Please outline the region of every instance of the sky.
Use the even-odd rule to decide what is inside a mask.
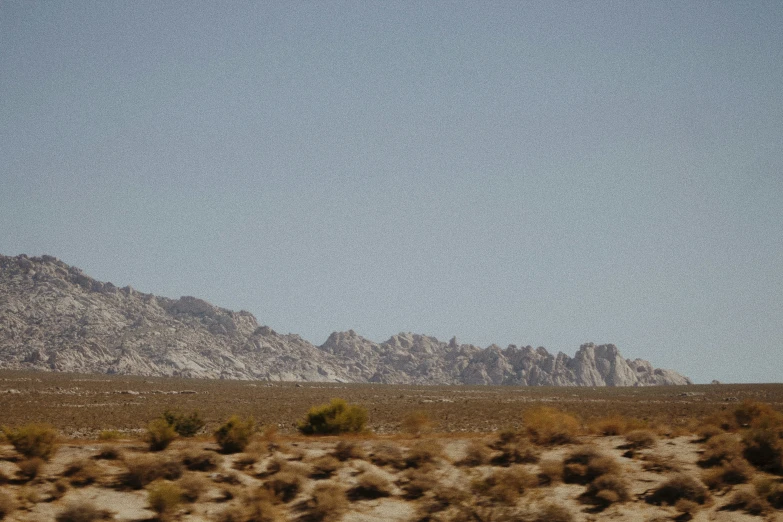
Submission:
[[[572,355],[583,342],[616,343],[622,354],[681,372],[697,382],[783,382],[783,3],[778,1],[416,2],[161,2],[0,0],[0,254],[53,255],[100,280],[167,297],[193,295],[225,308],[251,311],[260,323],[321,345],[332,331],[351,330],[379,342],[401,331],[480,345],[542,346]]]

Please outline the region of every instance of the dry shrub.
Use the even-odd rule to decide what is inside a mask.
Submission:
[[[702,423],[695,428],[695,432],[698,436],[700,442],[706,442],[714,437],[725,433],[725,431],[718,426],[714,425],[715,424]]]
[[[539,470],[538,477],[539,485],[545,486],[555,484],[563,480],[563,462],[555,459],[544,459],[539,464]]]
[[[98,436],[98,440],[103,441],[115,441],[120,439],[123,437],[122,433],[116,430],[102,430]]]
[[[759,496],[756,492],[745,489],[742,489],[735,492],[730,499],[729,502],[723,509],[734,511],[741,510],[751,515],[758,516],[764,515],[772,509],[767,500]]]
[[[589,484],[582,498],[587,501],[601,508],[605,508],[614,503],[627,501],[629,498],[629,493],[626,481],[618,474],[605,474],[598,477]]]
[[[331,455],[323,455],[316,458],[312,461],[310,463],[312,470],[310,476],[317,480],[330,478],[340,467],[341,465],[340,461]]]
[[[275,499],[268,491],[261,489],[243,498],[240,505],[232,506],[223,511],[217,518],[217,522],[281,522],[285,520],[280,510],[275,504]]]
[[[429,495],[422,500],[419,504],[416,511],[416,520],[428,521],[443,520],[465,520],[465,518],[457,518],[453,516],[455,514],[445,511],[451,507],[459,507],[472,502],[473,498],[472,494],[462,489],[442,484],[436,484]]]
[[[161,481],[156,481],[148,487],[148,502],[151,509],[156,512],[160,519],[167,519],[179,506],[182,502],[182,491],[178,485],[173,483]]]
[[[331,522],[339,519],[348,507],[348,502],[344,489],[337,484],[330,482],[319,483],[314,489],[311,497],[307,503],[308,513],[311,519],[315,521]]]
[[[207,479],[200,475],[193,473],[189,473],[181,478],[177,483],[180,488],[183,501],[192,503],[197,502],[200,497],[209,488],[209,483]]]
[[[215,438],[223,453],[229,454],[242,452],[246,448],[249,443],[254,430],[255,423],[251,416],[243,421],[239,416],[233,415],[215,432]]]
[[[350,500],[369,499],[373,499],[390,496],[392,491],[392,486],[389,480],[383,475],[377,472],[369,471],[362,474],[359,478],[357,485],[349,491]]]
[[[201,451],[193,449],[188,449],[181,452],[179,456],[181,462],[189,471],[210,471],[216,469],[221,463],[221,457],[213,452],[209,451]]]
[[[402,480],[398,482],[405,494],[405,498],[409,500],[419,499],[434,488],[437,484],[437,480],[435,476],[435,470],[430,467],[407,470],[403,476]]]
[[[423,434],[431,432],[433,428],[432,423],[426,412],[420,411],[414,411],[405,417],[401,423],[401,427],[404,432],[416,437],[420,436]]]
[[[587,484],[591,482],[601,475],[614,474],[619,473],[620,469],[619,465],[613,458],[601,453],[595,448],[591,446],[583,446],[575,449],[566,456],[563,462],[563,481],[567,483]]]
[[[754,487],[758,496],[766,500],[770,505],[776,509],[783,509],[783,483],[764,477],[754,480]]]
[[[268,476],[273,475],[279,472],[288,465],[288,461],[280,455],[275,455],[266,463],[265,470],[262,476]]]
[[[655,434],[649,430],[635,430],[629,432],[625,435],[626,447],[632,450],[647,449],[653,447],[657,439]]]
[[[91,522],[105,520],[112,520],[114,517],[110,511],[98,508],[89,501],[76,501],[71,503],[61,512],[55,518],[56,522]]]
[[[51,426],[44,424],[28,424],[13,430],[3,426],[2,431],[8,442],[12,444],[15,450],[23,456],[29,458],[39,458],[47,461],[56,453],[58,435],[56,430]]]
[[[18,474],[22,480],[27,481],[33,480],[39,476],[44,464],[44,459],[37,457],[31,457],[23,460],[17,463],[19,470]]]
[[[473,490],[480,495],[487,497],[493,501],[508,504],[513,504],[528,490],[538,485],[538,479],[521,466],[513,466],[507,469],[502,469],[494,471],[484,478],[473,483]]]
[[[599,435],[606,436],[613,436],[625,434],[627,422],[625,418],[619,415],[614,415],[612,416],[602,418],[595,422],[590,427],[590,431]]]
[[[299,474],[289,471],[283,471],[276,474],[265,482],[264,486],[275,498],[284,503],[290,502],[300,491],[302,484],[302,478]]]
[[[0,490],[0,521],[17,509],[16,500],[14,499],[11,495],[4,491]]]
[[[489,446],[501,453],[490,460],[492,464],[502,466],[508,466],[513,464],[530,463],[534,463],[538,461],[539,457],[539,452],[528,440],[522,433],[510,429],[500,432],[497,439]]]
[[[444,457],[443,447],[436,440],[425,440],[419,442],[409,449],[405,458],[405,465],[409,468],[418,468],[424,465],[433,463],[437,459]]]
[[[122,454],[120,449],[112,445],[102,446],[99,451],[95,457],[96,459],[111,460],[115,460],[121,458]]]
[[[333,398],[330,403],[312,407],[307,413],[305,419],[297,425],[300,432],[307,435],[320,434],[359,433],[364,432],[368,417],[367,410],[357,405],[353,405],[340,398]]]
[[[687,515],[692,517],[693,513],[694,513],[699,509],[700,505],[697,503],[690,500],[685,499],[681,499],[677,501],[674,507],[677,512]]]
[[[703,472],[701,477],[703,482],[712,490],[724,489],[732,485],[748,483],[754,474],[754,470],[743,458],[738,457],[723,463],[721,466],[714,467]]]
[[[242,481],[239,474],[233,471],[230,471],[226,473],[213,473],[209,475],[213,482],[220,484],[228,484],[234,486],[242,484]]]
[[[673,506],[682,499],[685,499],[700,504],[704,504],[708,498],[708,492],[706,487],[699,481],[687,474],[681,473],[672,477],[657,488],[647,498],[648,503],[659,505],[664,504]]]
[[[260,457],[258,453],[252,452],[246,452],[241,454],[234,460],[233,467],[239,470],[247,470],[253,466],[257,463]]]
[[[540,407],[526,411],[523,417],[525,426],[530,439],[535,443],[541,445],[567,444],[575,441],[580,432],[580,423],[576,418],[568,414],[549,407]]]
[[[354,441],[348,441],[340,440],[334,447],[333,454],[337,459],[344,462],[345,461],[353,459],[362,460],[367,457],[366,453],[360,444]]]
[[[70,486],[67,480],[61,478],[52,483],[49,493],[52,499],[55,500],[62,498],[68,491]]]
[[[555,504],[546,504],[538,509],[532,517],[530,522],[574,522],[574,515],[566,508]]]
[[[390,442],[380,442],[373,447],[369,457],[371,462],[379,466],[390,466],[397,469],[404,469],[406,466],[406,461],[404,453],[397,444]]]
[[[659,473],[668,472],[678,472],[681,468],[675,457],[672,455],[664,456],[656,454],[650,454],[641,456],[642,464],[642,468],[647,471]]]
[[[773,473],[783,474],[783,443],[779,435],[775,429],[761,427],[750,429],[743,434],[742,441],[744,448],[743,455],[748,461],[759,469]]]
[[[457,462],[458,465],[474,467],[488,464],[490,462],[491,454],[490,450],[483,441],[477,440],[470,440],[466,449],[465,455],[461,460]]]
[[[773,418],[779,415],[770,405],[755,401],[745,400],[735,408],[733,414],[736,425],[740,427],[749,427],[753,422],[762,417],[766,417]]]
[[[167,448],[177,437],[177,433],[173,427],[165,420],[160,418],[152,421],[148,424],[144,439],[148,443],[150,451],[161,451]]]
[[[711,467],[719,465],[724,462],[740,458],[742,454],[742,446],[740,442],[734,434],[724,433],[709,438],[705,444],[705,448],[698,462],[701,467]]]
[[[160,479],[175,480],[181,477],[183,470],[181,463],[175,460],[160,457],[152,455],[139,455],[133,457],[124,459],[124,463],[127,469],[121,480],[123,484],[134,489],[141,489],[156,480]]]
[[[78,459],[69,463],[64,470],[63,475],[68,478],[71,485],[77,487],[83,487],[95,483],[100,476],[100,470],[97,465],[93,461],[86,459]]]

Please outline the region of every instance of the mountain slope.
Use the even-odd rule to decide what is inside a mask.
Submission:
[[[127,286],[122,288],[96,280],[53,257],[0,256],[0,368],[239,379],[437,384],[458,384],[616,386],[690,384],[690,380],[673,371],[654,369],[648,361],[623,359],[614,345],[583,345],[573,358],[561,353],[552,355],[542,348],[508,346],[505,350],[493,345],[485,349],[415,334],[399,334],[382,343],[371,342],[352,331],[333,333],[323,345],[316,347],[295,334],[281,335],[258,323],[251,313],[222,309],[194,297],[171,299],[138,292]]]

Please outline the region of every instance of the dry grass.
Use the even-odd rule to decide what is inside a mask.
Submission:
[[[435,469],[431,467],[416,469],[410,469],[405,472],[402,478],[398,483],[403,491],[406,499],[413,500],[421,498],[428,492],[434,489],[438,483],[435,473]]]
[[[111,460],[116,460],[121,458],[122,454],[121,450],[117,447],[112,445],[106,445],[102,446],[99,452],[95,457],[96,459]]]
[[[419,437],[424,434],[433,432],[433,425],[427,413],[418,409],[417,411],[412,412],[404,417],[400,427],[403,432],[415,437]]]
[[[553,459],[548,459],[540,461],[538,479],[540,485],[551,485],[563,481],[563,471],[564,467],[563,462]]]
[[[322,455],[309,462],[312,470],[310,474],[311,477],[318,480],[330,478],[341,466],[343,464],[337,459],[330,455]]]
[[[474,481],[473,488],[474,492],[489,499],[494,502],[500,502],[506,504],[513,504],[528,490],[538,485],[538,479],[522,466],[517,465],[504,469],[495,470],[481,480]]]
[[[77,501],[70,504],[56,516],[56,522],[92,522],[104,520],[112,520],[113,515],[110,511],[97,508],[90,501]]]
[[[642,467],[645,471],[649,471],[658,473],[671,472],[678,472],[681,470],[681,466],[675,457],[671,455],[648,454],[641,457]]]
[[[291,471],[281,471],[265,482],[264,487],[277,499],[281,502],[286,503],[294,499],[301,489],[303,482],[302,476]]]
[[[330,522],[338,520],[347,510],[349,505],[345,491],[340,485],[332,482],[319,483],[314,489],[311,497],[307,503],[308,514],[311,520],[319,522]]]
[[[507,466],[514,464],[529,463],[534,463],[538,461],[539,457],[539,450],[533,446],[523,434],[514,430],[504,430],[499,434],[497,439],[492,443],[491,448],[501,453],[495,456],[491,460],[492,465]]]
[[[599,476],[589,484],[582,498],[587,501],[601,508],[605,508],[612,504],[619,502],[625,502],[630,498],[627,481],[621,475],[612,473]]]
[[[179,454],[180,461],[189,471],[209,471],[217,469],[220,465],[222,460],[221,457],[213,452],[194,449],[186,449]]]
[[[626,447],[632,450],[636,450],[652,448],[655,444],[657,440],[656,434],[649,430],[634,430],[629,432],[625,435]]]
[[[738,457],[704,471],[701,476],[702,481],[712,490],[721,490],[739,484],[748,483],[753,478],[755,471],[744,458]]]
[[[175,480],[181,477],[183,470],[183,466],[178,461],[154,455],[137,455],[139,456],[128,457],[123,460],[127,470],[125,474],[121,477],[121,483],[134,489],[141,489],[147,485],[159,479]]]
[[[566,444],[575,442],[576,438],[581,432],[581,427],[579,421],[571,415],[548,407],[539,407],[526,411],[523,417],[525,427],[530,438],[535,444],[544,445]]]
[[[192,503],[197,502],[202,495],[210,486],[209,481],[201,475],[194,473],[190,473],[183,476],[177,483],[181,491],[182,499],[187,502]]]
[[[689,475],[681,473],[670,478],[653,491],[647,498],[648,503],[660,505],[662,504],[674,506],[682,499],[694,502],[698,504],[703,504],[708,500],[709,496],[707,489],[701,482]]]
[[[464,457],[458,461],[457,465],[473,467],[485,465],[489,463],[491,458],[491,451],[483,441],[479,440],[470,440],[467,445]]]
[[[349,496],[350,500],[373,499],[390,496],[392,491],[392,486],[389,480],[383,475],[374,471],[367,471],[360,476],[357,485],[349,491]]]
[[[546,504],[537,510],[530,519],[530,522],[574,522],[574,516],[567,508],[554,504]]]
[[[67,477],[70,484],[75,487],[83,487],[94,483],[101,477],[101,471],[94,461],[88,459],[80,458],[69,463],[63,473],[64,476]]]
[[[432,464],[437,460],[445,457],[442,445],[436,440],[429,439],[418,442],[412,446],[408,451],[405,457],[405,464],[407,468],[418,468],[428,464]]]
[[[583,446],[574,449],[566,456],[563,462],[563,481],[567,483],[588,484],[600,476],[611,474],[618,474],[620,471],[620,467],[616,460],[611,457],[600,452],[595,448],[591,446]]]
[[[19,470],[18,474],[21,479],[25,481],[30,481],[36,479],[39,475],[44,465],[44,459],[37,457],[33,457],[31,458],[27,458],[17,463]]]
[[[285,519],[280,509],[276,504],[276,500],[267,490],[261,489],[255,491],[251,494],[244,496],[239,505],[235,505],[228,508],[218,515],[217,522],[283,522]]]
[[[378,466],[388,466],[400,470],[406,468],[406,459],[404,453],[398,444],[386,441],[383,441],[374,445],[369,456],[370,461]]]
[[[741,458],[743,447],[736,435],[729,433],[723,433],[712,436],[706,441],[703,452],[698,462],[701,467],[710,467],[720,465],[721,463],[736,459]]]
[[[49,493],[52,499],[55,500],[62,498],[68,491],[70,487],[70,485],[68,481],[62,478],[60,478],[51,484],[51,489],[50,487]]]

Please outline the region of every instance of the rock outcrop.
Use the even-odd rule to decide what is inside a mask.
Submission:
[[[452,340],[448,343],[423,335],[400,333],[379,344],[350,331],[333,333],[322,346],[314,346],[297,335],[282,335],[265,326],[260,326],[252,314],[221,309],[195,297],[167,298],[141,293],[128,286],[120,288],[108,282],[100,282],[53,257],[0,256],[0,368],[233,379],[432,384],[599,386],[633,386],[690,384],[690,380],[674,371],[653,368],[649,361],[623,359],[615,345],[583,344],[573,358],[561,353],[553,355],[542,348],[508,346],[506,350],[494,345],[484,349]]]

